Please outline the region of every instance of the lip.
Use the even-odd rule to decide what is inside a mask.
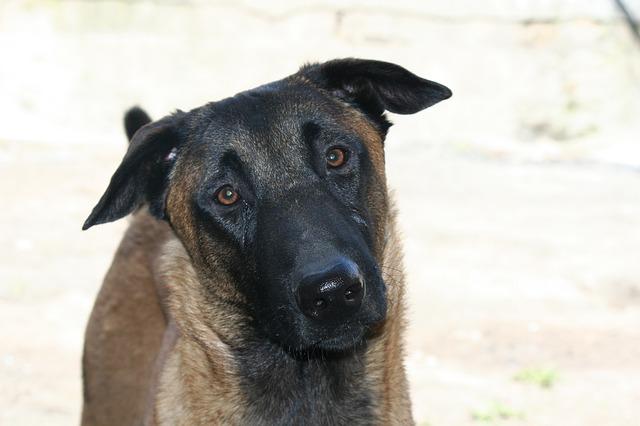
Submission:
[[[309,349],[316,349],[331,352],[342,352],[350,350],[358,346],[364,342],[367,328],[360,324],[350,324],[339,327],[338,331],[334,332],[330,335],[316,341],[309,346]]]

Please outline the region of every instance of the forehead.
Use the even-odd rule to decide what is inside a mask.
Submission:
[[[235,158],[245,172],[255,181],[273,185],[274,178],[281,182],[301,182],[309,169],[309,158],[314,146],[323,141],[344,139],[345,144],[356,140],[367,145],[375,142],[368,139],[376,138],[377,134],[361,113],[349,106],[333,99],[319,91],[302,84],[294,85],[279,82],[238,94],[233,97],[205,106],[192,118],[195,136],[192,141],[196,160],[204,163],[205,175],[218,175],[225,172],[225,159]]]

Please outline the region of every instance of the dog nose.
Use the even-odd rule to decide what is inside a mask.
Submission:
[[[322,271],[305,275],[302,280],[297,290],[297,301],[303,313],[307,316],[318,321],[335,322],[344,321],[360,309],[365,291],[365,285],[358,268],[353,262],[346,259],[341,259]]]

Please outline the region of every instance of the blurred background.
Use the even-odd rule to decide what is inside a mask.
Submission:
[[[614,0],[486,0],[180,1],[1,1],[0,6],[0,248],[0,425],[65,425],[78,423],[81,404],[80,358],[85,324],[100,283],[127,223],[122,221],[81,233],[81,224],[101,194],[126,149],[121,117],[127,107],[138,103],[158,118],[178,108],[186,110],[290,74],[305,62],[352,56],[395,62],[424,77],[452,87],[453,98],[415,116],[396,116],[386,145],[388,177],[397,199],[406,248],[410,326],[406,336],[408,369],[417,424],[435,426],[501,424],[584,426],[637,425],[640,417],[640,43]],[[629,13],[640,17],[640,0],[625,0]]]

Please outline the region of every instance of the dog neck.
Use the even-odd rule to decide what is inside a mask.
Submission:
[[[322,424],[375,424],[412,424],[407,385],[402,362],[402,277],[395,272],[400,270],[400,254],[392,231],[388,238],[383,271],[392,271],[392,276],[386,276],[388,300],[387,320],[380,330],[363,345],[343,354],[326,354],[292,355],[278,345],[255,336],[238,336],[237,343],[228,345],[216,328],[202,322],[202,311],[220,325],[243,320],[221,314],[205,295],[206,288],[199,282],[188,254],[176,237],[168,242],[157,266],[156,278],[166,296],[165,304],[169,322],[175,321],[177,334],[169,344],[165,345],[154,413],[159,423],[176,421],[190,423],[286,424],[294,419],[309,419]]]

